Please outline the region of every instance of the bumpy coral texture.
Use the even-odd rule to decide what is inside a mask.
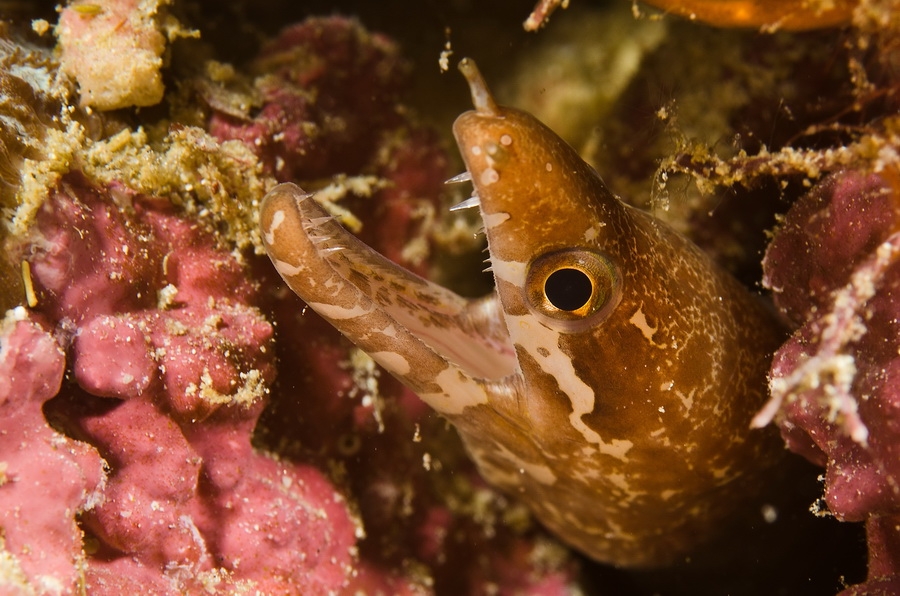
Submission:
[[[900,588],[900,563],[897,559],[900,515],[900,298],[900,240],[896,192],[885,176],[847,171],[833,174],[814,187],[792,207],[765,256],[765,284],[773,290],[777,306],[799,328],[775,355],[771,372],[773,401],[769,408],[782,407],[777,420],[789,448],[826,468],[824,497],[827,510],[843,521],[866,521],[870,555],[868,583],[848,590],[846,594],[893,593]]]
[[[34,427],[23,464],[3,452],[11,472],[1,488],[8,559],[23,572],[0,572],[37,591],[102,594],[252,593],[273,594],[384,593],[388,594],[468,593],[565,594],[571,592],[578,566],[533,527],[522,533],[501,518],[517,512],[480,483],[452,431],[414,396],[354,349],[285,290],[267,260],[247,262],[166,200],[137,194],[121,184],[100,185],[75,172],[66,175],[40,211],[28,251],[40,312],[52,335],[31,323],[20,323],[4,341],[3,360],[23,373],[11,376],[13,400],[0,399],[0,406],[19,408],[0,425],[13,438]],[[423,272],[427,267],[427,244],[422,225],[436,205],[449,162],[435,133],[410,123],[396,104],[407,71],[396,46],[384,36],[369,34],[354,21],[335,17],[310,20],[289,28],[262,52],[255,70],[264,101],[252,119],[214,111],[209,127],[221,138],[240,138],[256,151],[270,175],[303,183],[341,173],[377,179],[372,196],[350,196],[341,203],[362,220],[361,237],[390,258]],[[37,500],[28,474],[15,474],[29,462],[35,475],[54,475],[59,487]],[[322,471],[341,482],[365,528],[365,540],[346,503]],[[38,519],[35,507],[49,520],[39,532],[21,521]],[[36,568],[26,551],[56,563]],[[262,445],[281,458],[251,447],[251,435]],[[18,366],[24,357],[35,369]]]
[[[361,560],[346,592],[403,594],[420,593],[482,593],[493,588],[502,593],[561,595],[571,591],[576,569],[569,559],[541,560],[535,531],[518,536],[498,519],[505,503],[481,485],[452,431],[415,396],[370,361],[301,303],[266,262],[261,268],[278,331],[277,351],[281,365],[270,408],[260,421],[262,442],[299,457],[313,457],[343,472],[362,518],[367,537],[359,543]],[[368,197],[352,196],[342,202],[362,221],[360,238],[390,259],[423,273],[429,263],[422,252],[409,251],[410,242],[425,243],[422,215],[435,208],[449,170],[448,159],[435,134],[408,121],[396,107],[407,69],[395,45],[383,36],[366,32],[355,21],[335,17],[310,19],[287,29],[263,49],[255,64],[265,101],[253,119],[217,112],[211,120],[210,129],[222,139],[240,138],[253,148],[277,179],[305,183],[335,172],[371,175],[388,183]],[[306,397],[300,402],[293,397],[299,390]]]
[[[8,316],[0,343],[0,570],[0,591],[5,594],[58,593],[76,584],[83,558],[81,533],[75,523],[75,515],[94,506],[100,498],[106,478],[102,460],[94,448],[62,435],[50,427],[42,412],[43,404],[56,395],[61,385],[65,364],[64,354],[52,336],[41,324],[20,310]]]
[[[210,132],[222,139],[243,139],[256,151],[265,165],[281,181],[320,177],[342,172],[355,172],[363,169],[384,133],[404,123],[404,119],[395,109],[408,69],[396,44],[384,35],[368,32],[355,21],[339,17],[311,19],[285,29],[262,49],[252,65],[256,88],[263,98],[263,105],[253,118],[216,112],[210,122]]]
[[[214,109],[208,130],[222,141],[236,139],[244,141],[259,157],[264,169],[280,182],[291,181],[301,183],[320,180],[336,174],[367,175],[390,182],[370,200],[350,199],[345,206],[368,224],[361,230],[361,238],[390,258],[411,267],[421,264],[421,258],[403,256],[405,245],[419,233],[421,207],[435,204],[447,173],[448,159],[433,130],[410,123],[397,107],[410,71],[396,44],[386,36],[365,30],[357,21],[340,17],[312,18],[283,30],[277,37],[265,45],[253,63],[254,84],[263,102],[253,117]]]
[[[108,110],[134,106],[147,106],[159,103],[164,93],[161,71],[166,38],[158,21],[157,12],[170,0],[92,0],[92,2],[73,2],[62,10],[57,31],[60,41],[62,69],[79,82],[82,105]]]
[[[47,411],[69,434],[95,446],[110,466],[110,476],[101,502],[81,518],[92,545],[85,581],[91,594],[158,593],[255,587],[267,593],[322,593],[343,585],[350,566],[355,529],[342,498],[320,472],[309,466],[280,462],[251,448],[250,436],[265,402],[264,386],[274,378],[272,327],[254,306],[257,290],[233,255],[215,247],[213,236],[174,212],[167,201],[131,194],[125,188],[97,189],[77,175],[69,175],[39,213],[34,254],[30,257],[43,311],[70,345],[74,385],[66,385]]]

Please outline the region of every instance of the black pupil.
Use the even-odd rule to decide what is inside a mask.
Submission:
[[[559,310],[568,311],[573,311],[581,308],[588,302],[592,294],[592,284],[590,279],[582,270],[567,268],[554,271],[545,281],[545,294],[550,303]]]

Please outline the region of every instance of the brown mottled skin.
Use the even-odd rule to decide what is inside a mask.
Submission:
[[[605,454],[584,455],[585,438],[568,421],[573,407],[552,372],[542,370],[535,355],[520,347],[516,348],[524,382],[516,418],[523,431],[551,457],[560,479],[550,487],[523,477],[520,484],[503,486],[526,500],[541,520],[565,541],[594,558],[629,566],[650,566],[670,562],[704,541],[756,492],[753,488],[783,455],[783,445],[773,433],[748,430],[753,415],[766,401],[766,376],[772,351],[781,343],[781,330],[755,298],[687,239],[648,214],[624,205],[609,192],[596,172],[565,143],[530,114],[499,106],[494,113],[481,109],[460,115],[453,130],[480,199],[483,215],[508,214],[506,222],[486,229],[495,272],[499,261],[527,262],[553,250],[579,248],[602,252],[619,267],[622,299],[607,318],[580,332],[559,334],[557,347],[571,361],[578,377],[595,391],[594,407],[582,420],[606,442],[628,441],[634,444],[621,459]],[[530,312],[520,289],[499,278],[498,291],[506,316],[527,316]],[[649,337],[631,320],[639,310],[654,333]],[[496,182],[483,185],[481,173],[492,167],[498,174]],[[597,474],[591,481],[577,478],[578,471]],[[511,327],[512,342],[519,344],[520,330]],[[592,227],[597,237],[584,239]]]
[[[280,185],[264,200],[260,219],[269,255],[289,285],[318,312],[454,423],[486,480],[523,501],[552,533],[593,559],[625,567],[652,568],[683,561],[749,517],[759,519],[760,492],[786,452],[774,429],[750,430],[750,421],[767,399],[766,378],[771,353],[780,343],[781,331],[768,312],[741,286],[687,239],[651,216],[621,203],[573,149],[528,113],[495,105],[472,62],[460,65],[471,85],[476,109],[460,116],[453,129],[480,201],[497,289],[495,297],[471,302],[418,278],[366,250],[295,186]],[[538,262],[588,271],[596,290],[590,307],[565,311],[534,302],[543,296],[543,282],[530,277]],[[486,354],[497,353],[498,365],[485,364]]]

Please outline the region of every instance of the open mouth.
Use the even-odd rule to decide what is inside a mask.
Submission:
[[[415,388],[430,385],[427,375],[450,366],[472,379],[502,379],[516,370],[514,353],[499,305],[494,296],[478,299],[466,299],[443,287],[419,277],[376,252],[345,229],[310,196],[294,184],[282,184],[271,191],[264,201],[261,216],[265,242],[275,267],[293,290],[314,310],[328,320],[380,364]],[[467,206],[477,206],[477,197],[473,197]]]

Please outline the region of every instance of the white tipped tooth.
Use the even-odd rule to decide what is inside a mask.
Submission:
[[[445,184],[452,184],[465,182],[472,180],[471,172],[465,171],[445,181]]]
[[[481,271],[484,273],[492,273],[493,271],[493,270],[492,266],[489,266]]]
[[[307,219],[306,222],[311,226],[319,226],[325,223],[329,222],[334,218],[331,216],[323,216],[319,217],[315,217]]]
[[[312,244],[317,245],[334,240],[333,236],[327,234],[307,233],[307,236]]]
[[[480,206],[480,199],[477,195],[473,195],[467,199],[453,206],[449,210],[452,212]]]

